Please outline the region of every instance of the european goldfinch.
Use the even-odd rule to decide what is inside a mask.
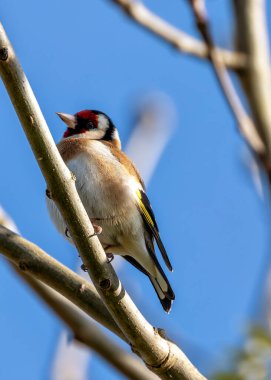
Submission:
[[[126,155],[121,150],[121,144],[118,132],[110,118],[102,112],[94,110],[84,110],[73,115],[58,113],[59,117],[66,123],[67,127],[62,139],[58,144],[59,151],[68,168],[76,175],[76,188],[95,230],[99,235],[99,239],[107,255],[112,258],[114,254],[120,255],[142,272],[148,276],[154,288],[165,311],[169,312],[175,295],[163,270],[157,259],[154,247],[154,238],[169,270],[173,270],[164,246],[160,238],[158,227],[149,201],[145,191],[144,184],[136,168]],[[53,200],[47,197],[47,204],[50,215],[58,230],[71,242],[71,239],[64,221]]]

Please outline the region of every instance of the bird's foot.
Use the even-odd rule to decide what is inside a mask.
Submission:
[[[50,199],[52,199],[52,196],[50,191],[47,187],[46,192],[46,196]]]
[[[90,237],[96,236],[101,234],[103,230],[101,226],[97,225],[95,222],[96,220],[95,219],[91,219],[92,224],[94,231],[94,235],[93,233]]]
[[[70,239],[71,237],[70,233],[69,232],[68,227],[67,229],[66,227],[65,232],[66,237]]]
[[[107,259],[107,263],[111,263],[113,261],[114,257],[113,253],[106,253]]]
[[[103,230],[102,227],[94,223],[93,224],[93,228],[96,235],[100,235],[101,234]]]
[[[94,234],[93,234],[89,237],[97,236],[95,235],[100,235],[102,232],[102,227],[97,225],[93,223]],[[66,227],[65,232],[66,237],[70,239],[71,237],[70,233],[69,232],[68,227],[67,229]]]
[[[82,264],[81,267],[81,269],[85,272],[89,271],[88,270],[85,264]]]

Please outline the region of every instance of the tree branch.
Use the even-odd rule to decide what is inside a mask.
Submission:
[[[259,155],[264,155],[265,147],[252,120],[247,114],[233,85],[233,84],[224,64],[221,59],[213,40],[211,33],[205,6],[205,0],[189,0],[194,14],[196,23],[208,49],[209,57],[214,69],[216,76],[230,108],[237,121],[241,135],[245,138],[245,140],[255,153]]]
[[[70,329],[73,333],[75,339],[79,342],[92,349],[105,361],[130,379],[137,380],[153,380],[158,379],[156,375],[149,371],[140,362],[125,351],[111,339],[106,336],[95,323],[83,316],[76,307],[62,296],[50,288],[27,275],[19,272],[21,276],[30,286],[46,303],[50,308]]]
[[[75,181],[59,154],[31,88],[2,26],[0,30],[0,73],[31,146],[46,180],[48,188],[62,215],[67,224],[68,229],[95,286],[110,313],[136,353],[140,356],[150,369],[164,379],[200,379],[204,378],[191,363],[184,354],[176,345],[160,336],[157,332],[144,318],[132,301],[123,287],[111,265],[107,262],[107,258],[97,237],[93,237],[94,231],[76,190]]]
[[[236,30],[235,37],[238,47],[247,54],[248,59],[247,66],[240,77],[244,90],[250,104],[253,115],[259,132],[265,144],[267,152],[267,158],[265,163],[269,172],[271,171],[271,109],[270,105],[271,95],[271,76],[269,50],[268,32],[266,23],[265,0],[246,0],[245,5],[243,0],[233,0],[233,4],[235,12],[236,22]]]
[[[127,0],[110,0],[117,5],[133,20],[144,28],[163,40],[167,42],[179,51],[185,53],[193,55],[199,58],[203,58],[207,59],[209,55],[208,52],[208,47],[203,43],[181,31],[153,13],[139,1]],[[236,70],[242,70],[246,65],[246,56],[240,53],[228,51],[223,49],[219,49],[218,52],[223,62],[228,68]]]
[[[35,244],[29,241],[0,225],[0,252],[6,256],[21,272],[28,274],[41,281],[55,290],[65,297],[81,309],[91,317],[116,334],[121,338],[125,340],[124,336],[114,321],[102,302],[93,285],[85,280],[50,256]]]
[[[34,278],[28,275],[15,264],[9,261],[13,269],[36,293],[51,309],[70,329],[73,333],[75,339],[93,350],[111,365],[112,365],[119,371],[131,379],[138,380],[154,380],[158,377],[149,371],[137,360],[125,351],[112,340],[107,337],[100,329],[97,324],[86,318],[81,311],[73,304],[57,292]],[[0,206],[0,225],[6,228],[10,228],[17,233],[18,229],[13,221],[4,211]],[[47,267],[45,271],[50,272],[50,268]],[[103,306],[106,315],[108,311]],[[27,267],[25,261],[23,266]],[[116,327],[114,321],[113,326]],[[29,253],[29,247],[27,249]]]

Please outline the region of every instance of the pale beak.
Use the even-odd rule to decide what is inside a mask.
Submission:
[[[56,113],[61,119],[68,127],[68,128],[75,129],[76,125],[76,117],[73,115],[62,113],[56,112]]]

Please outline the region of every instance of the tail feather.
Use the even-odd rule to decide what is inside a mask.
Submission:
[[[127,256],[123,256],[125,259],[146,275],[148,276],[154,288],[162,306],[164,310],[168,313],[170,312],[173,300],[175,299],[175,295],[167,278],[163,270],[160,265],[159,263],[157,267],[156,268],[157,274],[155,277],[148,273],[145,268],[138,263],[133,257],[129,256],[125,255]]]
[[[168,295],[164,293],[163,292],[160,287],[156,278],[149,276],[149,278],[154,288],[162,306],[164,310],[168,313],[170,312],[172,305],[173,300],[172,298],[168,297]]]
[[[165,296],[172,300],[176,299],[175,298],[175,295],[169,282],[162,268],[158,262],[156,265],[156,276],[154,277],[156,281],[157,284]]]
[[[153,238],[145,230],[145,241],[146,247],[151,258],[155,266],[156,275],[152,276],[149,273],[148,275],[152,283],[162,305],[165,311],[169,312],[171,308],[172,302],[175,298],[175,295],[167,278],[156,256],[153,242]]]
[[[153,285],[156,292],[163,307],[166,312],[169,312],[171,308],[173,300],[175,299],[175,295],[167,278],[163,270],[160,265],[156,266],[156,270],[157,274],[155,277],[149,275],[150,280]]]

